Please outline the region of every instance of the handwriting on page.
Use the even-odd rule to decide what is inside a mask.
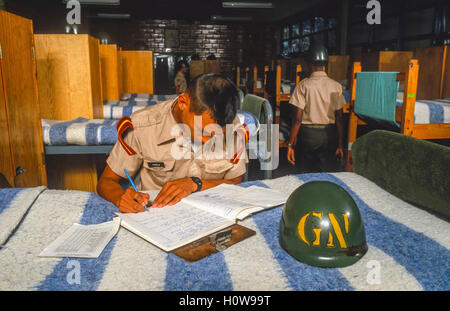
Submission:
[[[179,244],[183,241],[189,240],[229,222],[229,221],[219,216],[200,209],[195,208],[189,205],[183,204],[181,202],[173,206],[169,206],[159,209],[151,209],[147,212],[131,215],[124,215],[126,220],[130,219],[139,225],[146,235],[151,236],[154,241],[168,249]]]

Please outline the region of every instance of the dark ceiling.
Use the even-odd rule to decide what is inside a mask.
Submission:
[[[211,20],[211,16],[216,15],[228,17],[250,17],[253,22],[277,22],[302,11],[320,2],[320,0],[235,0],[242,2],[272,2],[275,8],[267,9],[227,9],[222,7],[222,0],[121,0],[119,6],[89,5],[82,5],[82,13],[92,17],[97,16],[97,13],[130,14],[132,19],[172,19],[195,20],[204,21]],[[26,6],[33,10],[46,11],[66,10],[64,0],[33,0],[29,1],[21,0],[5,0],[6,4],[13,7],[19,5],[22,7]]]

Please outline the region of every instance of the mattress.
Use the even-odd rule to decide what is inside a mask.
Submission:
[[[82,117],[69,121],[64,121],[41,119],[44,145],[53,146],[76,145],[86,146],[105,145],[112,145],[116,143],[117,139],[117,133],[116,126],[119,120],[97,119],[87,119]]]
[[[450,98],[445,99],[427,100],[416,100],[415,104],[414,113],[414,124],[431,124],[446,123],[450,123]],[[397,106],[403,106],[403,92],[399,92],[397,99]]]
[[[79,145],[84,146],[109,145],[114,145],[118,139],[116,127],[119,120],[115,119],[86,119],[81,117],[70,121],[64,121],[41,119],[43,134],[44,145],[51,146]],[[258,131],[260,126],[258,121],[254,115],[245,111],[238,111],[237,115],[242,123],[247,123],[251,136],[255,135]],[[133,111],[123,110],[126,112],[133,112],[146,107],[144,106],[133,106]]]
[[[143,93],[125,93],[120,95],[120,100],[125,101],[131,99],[133,99],[137,101],[144,101],[151,100],[164,101],[174,99],[179,95],[174,94],[168,95],[147,94]]]
[[[358,290],[407,290],[450,291],[450,224],[393,196],[363,177],[352,173],[315,174],[293,175],[270,180],[262,180],[244,183],[243,187],[254,185],[272,188],[288,194],[304,183],[315,180],[326,180],[342,186],[353,198],[360,209],[365,228],[368,251],[362,259],[349,267],[324,269],[310,266],[296,260],[281,248],[278,241],[280,221],[284,206],[257,213],[239,223],[256,231],[255,235],[223,251],[196,262],[189,263],[171,253],[166,253],[122,227],[97,259],[65,258],[38,258],[39,253],[74,223],[95,224],[110,221],[117,211],[116,207],[93,193],[63,190],[46,190],[39,193],[34,201],[26,203],[28,211],[0,251],[0,290],[169,290],[258,290],[262,291],[341,290],[345,291]],[[0,203],[5,207],[0,220],[9,206],[18,197],[1,196],[5,190],[0,189]],[[74,281],[73,274],[79,273],[79,282]]]
[[[294,91],[296,86],[295,82],[290,82],[292,81],[282,79],[281,81],[281,85],[280,92],[282,94],[292,94]]]

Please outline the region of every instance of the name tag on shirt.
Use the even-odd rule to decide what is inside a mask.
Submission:
[[[164,168],[165,166],[164,162],[148,162],[148,166],[151,168]]]

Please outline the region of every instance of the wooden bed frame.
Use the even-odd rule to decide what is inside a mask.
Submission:
[[[396,108],[396,121],[400,123],[400,133],[420,139],[450,139],[450,124],[445,123],[437,124],[414,124],[414,115],[419,73],[419,64],[417,59],[410,59],[405,72],[399,73],[396,80],[405,82],[404,91],[403,105]],[[350,114],[348,130],[348,143],[347,166],[347,170],[351,172],[351,147],[357,136],[357,126],[367,124],[359,119],[354,112],[354,105],[356,89],[356,74],[362,71],[360,62],[353,63],[352,78],[352,89],[350,105]]]
[[[257,86],[258,78],[258,67],[255,65],[253,68],[253,94],[258,96],[265,97],[266,99],[267,96],[265,90],[265,88],[267,80],[267,75],[269,71],[269,66],[265,66],[264,68],[263,83],[262,88],[258,88]]]
[[[286,94],[282,94],[281,91],[282,66],[279,64],[277,64],[276,69],[276,76],[275,101],[276,105],[275,110],[275,124],[280,124],[280,110],[281,102],[284,101],[289,101],[291,98],[292,93]],[[296,65],[296,83],[297,85],[300,81],[300,74],[302,71],[302,66],[300,65]],[[286,148],[287,144],[285,140],[280,140],[279,145],[280,148]]]

